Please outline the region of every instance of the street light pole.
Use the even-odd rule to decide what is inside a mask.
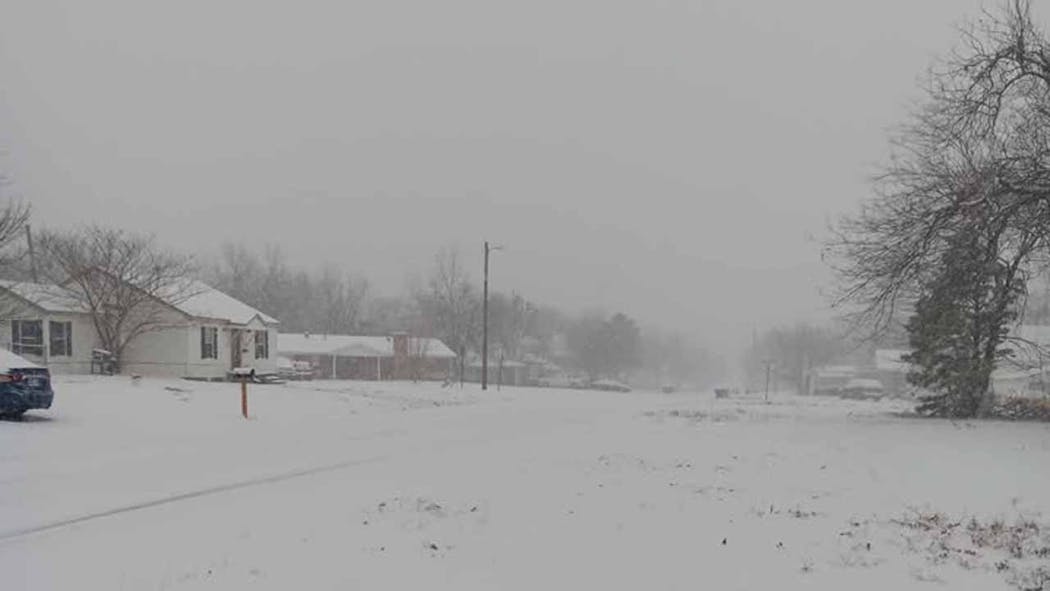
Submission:
[[[504,247],[497,245],[491,245],[488,241],[484,241],[484,270],[483,293],[483,329],[482,352],[482,374],[481,378],[482,390],[487,390],[488,380],[488,301],[489,269],[489,260],[490,252],[500,250]]]
[[[482,354],[482,374],[481,378],[482,390],[487,390],[488,356],[487,352],[488,348],[488,294],[489,272],[489,257],[491,248],[489,242],[485,240],[484,245],[484,268],[483,291],[483,331]]]

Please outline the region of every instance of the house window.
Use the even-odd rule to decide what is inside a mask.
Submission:
[[[11,320],[11,327],[12,332],[11,345],[12,352],[22,355],[28,355],[43,356],[43,340],[42,321],[38,320]]]
[[[200,339],[201,351],[201,359],[218,359],[218,328],[214,327],[201,327]]]
[[[72,356],[72,322],[51,321],[49,327],[49,348],[51,356],[62,356],[67,357]]]
[[[268,331],[264,330],[259,330],[254,332],[255,350],[255,359],[268,359],[269,355]]]

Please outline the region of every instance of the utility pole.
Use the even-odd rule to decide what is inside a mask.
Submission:
[[[26,224],[25,229],[29,255],[31,276],[34,283],[39,283],[38,279],[34,245],[30,225]]]
[[[488,241],[484,241],[483,300],[483,331],[482,354],[482,374],[481,378],[482,390],[487,390],[487,381],[488,359],[487,351],[488,347],[488,296],[489,264],[490,246]]]
[[[503,247],[497,246],[490,246],[490,242],[484,241],[484,268],[483,291],[483,330],[482,353],[482,374],[481,378],[482,390],[487,390],[488,380],[488,297],[489,275],[489,261],[490,251],[499,250]]]
[[[768,360],[766,362],[765,392],[765,402],[769,402],[769,391],[770,377],[772,365],[772,361]]]
[[[482,390],[487,390],[488,366],[488,299],[489,267],[490,245],[488,241],[484,241],[484,268],[483,291],[483,331],[482,354],[482,374],[481,378]]]

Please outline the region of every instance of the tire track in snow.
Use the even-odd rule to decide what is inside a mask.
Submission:
[[[294,479],[358,466],[382,461],[390,458],[389,454],[340,462],[306,469],[302,469],[205,488],[91,513],[50,522],[40,525],[0,533],[0,545],[38,534],[61,529],[84,523],[156,507],[247,488],[286,481]]]
[[[383,454],[291,471],[214,486],[84,514],[0,533],[0,545],[16,542],[32,536],[68,528],[77,525],[175,503],[309,476],[394,459],[397,454]],[[441,452],[463,446],[472,447],[478,445],[510,440],[520,437],[545,436],[553,430],[550,422],[524,423],[530,427],[538,425],[544,428],[538,432],[533,428],[524,429],[520,434],[505,425],[483,423],[492,432],[484,431],[463,437],[428,442],[424,445],[407,451],[408,454]],[[578,429],[581,424],[593,423],[596,415],[595,410],[588,408],[582,417],[579,410],[557,420],[560,428]],[[514,414],[518,419],[529,414],[544,418],[551,409],[541,408],[523,414],[519,412]]]

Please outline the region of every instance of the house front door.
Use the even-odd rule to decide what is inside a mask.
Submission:
[[[237,368],[242,367],[242,330],[231,330],[230,335],[231,368]]]

